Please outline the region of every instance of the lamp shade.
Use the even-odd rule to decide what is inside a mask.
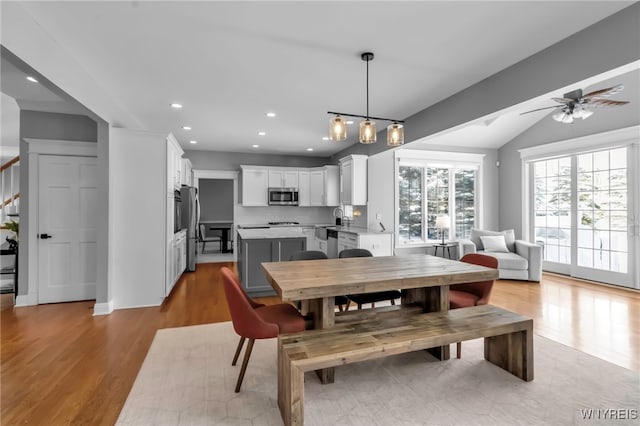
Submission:
[[[399,146],[404,144],[404,132],[403,125],[395,122],[387,127],[387,146]]]
[[[437,216],[435,226],[440,229],[448,229],[450,226],[450,219],[448,215],[446,214],[442,214]]]
[[[339,115],[337,115],[330,120],[329,132],[329,136],[332,141],[344,141],[347,137],[347,124],[345,120]]]
[[[375,122],[370,120],[367,118],[366,120],[361,122],[359,126],[359,139],[360,143],[365,144],[371,144],[376,142],[376,126]]]

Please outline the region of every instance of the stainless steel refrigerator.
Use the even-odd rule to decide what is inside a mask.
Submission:
[[[198,227],[200,211],[197,193],[197,187],[181,186],[181,199],[182,203],[181,212],[181,230],[186,228],[187,248],[187,271],[195,271],[196,265],[196,258],[198,235]]]

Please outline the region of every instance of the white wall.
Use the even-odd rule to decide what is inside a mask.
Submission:
[[[108,271],[113,308],[121,308],[159,305],[163,301],[165,289],[166,209],[167,196],[166,135],[130,131],[123,129],[111,129],[109,156],[111,163],[109,170],[110,200],[110,223]]]
[[[395,150],[388,150],[376,155],[369,157],[367,161],[368,185],[368,201],[367,205],[368,221],[368,228],[379,229],[379,222],[382,222],[386,229],[390,231],[394,231],[395,211],[394,200],[396,191],[395,186],[396,179],[395,177],[394,154]],[[381,214],[381,219],[377,221],[376,216]]]

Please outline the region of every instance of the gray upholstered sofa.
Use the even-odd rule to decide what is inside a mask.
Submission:
[[[504,279],[525,280],[538,282],[541,280],[542,268],[542,247],[538,245],[522,240],[516,240],[514,230],[501,231],[501,232],[472,229],[470,239],[464,239],[460,241],[462,255],[478,252],[494,257],[498,260],[499,278]],[[503,234],[507,251],[486,251],[482,241],[481,237],[486,236],[499,236]]]

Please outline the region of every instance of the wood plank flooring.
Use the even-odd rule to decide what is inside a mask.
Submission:
[[[230,319],[218,270],[222,266],[236,266],[232,263],[211,264],[197,264],[197,272],[184,274],[167,301],[161,307],[119,310],[107,316],[93,317],[93,301],[33,306],[21,308],[4,307],[0,313],[1,344],[0,423],[8,425],[25,423],[55,425],[112,425],[117,419],[157,329],[226,321]],[[492,304],[532,317],[538,334],[630,369],[640,371],[640,292],[594,285],[545,273],[542,284],[513,281],[498,281],[494,287]],[[279,301],[276,297],[259,299],[267,304]]]

